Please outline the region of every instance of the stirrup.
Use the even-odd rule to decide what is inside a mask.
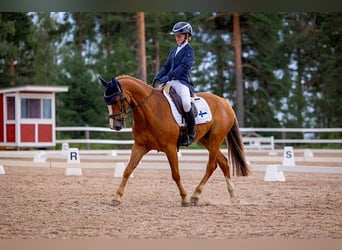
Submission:
[[[188,146],[192,144],[195,140],[196,135],[195,134],[192,138],[187,132],[185,135],[184,133],[180,139],[180,144],[183,146]]]
[[[189,132],[189,128],[186,129],[188,129],[187,132],[188,142],[189,140],[191,145],[195,140],[196,138],[196,132],[195,127],[191,128]]]
[[[182,137],[180,141],[181,145],[183,146],[187,146],[191,145],[192,141],[190,139],[188,135],[186,135]]]
[[[191,142],[191,144],[194,140],[195,142],[196,135],[196,131],[195,130],[190,132],[192,132],[193,133],[189,133],[189,130],[187,134],[189,138],[189,139]]]
[[[179,138],[178,141],[178,145],[183,146],[189,146],[191,143],[191,141],[187,132],[186,128],[184,128],[180,130]]]

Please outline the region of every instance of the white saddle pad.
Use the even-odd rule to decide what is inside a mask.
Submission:
[[[210,109],[205,99],[201,97],[196,96],[191,98],[191,101],[195,106],[198,112],[197,111],[197,115],[195,118],[195,123],[197,124],[201,124],[206,123],[212,120],[212,117]],[[175,120],[180,127],[186,126],[185,125],[185,121],[177,109],[169,94],[169,87],[166,83],[166,85],[163,90],[164,95],[168,101],[170,106]]]

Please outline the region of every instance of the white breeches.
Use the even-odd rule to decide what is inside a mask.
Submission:
[[[189,88],[183,84],[178,80],[173,80],[169,81],[170,85],[174,88],[177,94],[181,97],[182,103],[183,108],[185,112],[189,112],[191,108],[191,105],[190,92]]]

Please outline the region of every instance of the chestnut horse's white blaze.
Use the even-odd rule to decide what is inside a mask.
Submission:
[[[108,111],[108,115],[110,118],[113,114],[112,107],[111,105],[107,105]],[[114,120],[113,119],[109,119],[109,127],[112,129],[114,129]]]
[[[209,153],[208,161],[205,173],[202,179],[194,191],[189,201],[187,194],[182,184],[179,170],[177,149],[178,145],[179,127],[173,117],[168,102],[162,93],[162,90],[153,88],[140,80],[129,76],[120,76],[107,82],[101,78],[100,79],[105,88],[104,97],[105,101],[108,106],[110,127],[116,130],[122,129],[124,125],[124,120],[128,112],[132,112],[133,121],[132,130],[134,139],[134,143],[132,147],[131,156],[122,177],[121,182],[112,200],[112,205],[116,205],[120,204],[129,177],[139,163],[143,156],[151,150],[157,150],[165,153],[169,163],[173,179],[176,183],[181,197],[181,205],[197,204],[204,187],[215,169],[219,166],[223,173],[230,196],[234,198],[234,186],[232,181],[227,157],[220,150],[221,145],[226,139],[228,146],[228,157],[231,161],[233,168],[238,176],[247,176],[251,172],[246,162],[242,140],[235,114],[229,102],[225,99],[210,93],[197,93],[197,95],[205,99],[209,105],[212,115],[212,120],[204,124],[196,125],[196,140],[208,149]]]

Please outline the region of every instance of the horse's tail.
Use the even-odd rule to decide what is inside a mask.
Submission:
[[[233,171],[233,175],[242,176],[248,176],[251,172],[248,165],[246,161],[243,142],[239,128],[237,119],[235,117],[234,122],[234,123],[230,131],[227,136],[228,150],[228,156],[231,161]]]

